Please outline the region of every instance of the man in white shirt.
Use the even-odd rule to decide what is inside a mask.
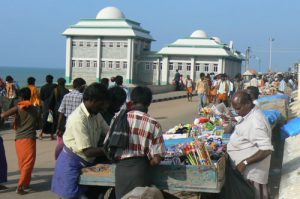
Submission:
[[[282,94],[284,94],[286,87],[286,83],[284,79],[282,74],[279,74],[278,77],[278,79],[280,83],[279,82],[278,92]]]
[[[271,154],[274,149],[271,143],[271,128],[262,111],[256,106],[252,102],[250,95],[243,91],[239,91],[233,96],[232,105],[239,116],[243,117],[241,121],[236,125],[233,133],[227,146],[227,151],[233,161],[233,163],[238,171],[243,174],[244,178],[254,185],[255,191],[256,199],[268,199],[270,195],[268,189],[268,178],[271,158]]]
[[[256,75],[253,75],[252,79],[250,81],[250,86],[253,86],[258,87],[259,83],[258,85],[258,79],[257,81]]]

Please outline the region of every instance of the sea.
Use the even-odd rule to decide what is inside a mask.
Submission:
[[[4,67],[0,66],[0,78],[5,79],[7,75],[11,75],[16,83],[21,87],[23,87],[27,85],[27,78],[31,76],[35,78],[36,80],[36,86],[40,87],[41,86],[45,84],[45,79],[46,75],[50,74],[54,77],[54,81],[55,83],[57,79],[61,77],[65,78],[65,68],[46,68],[20,67]]]

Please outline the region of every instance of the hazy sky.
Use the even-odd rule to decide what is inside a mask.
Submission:
[[[152,50],[159,50],[164,46],[173,42],[177,39],[187,37],[195,30],[200,29],[205,30],[209,37],[216,36],[220,38],[222,42],[227,43],[233,39],[235,49],[245,53],[247,47],[251,46],[251,53],[253,57],[250,62],[251,68],[258,69],[258,59],[261,59],[261,65],[264,70],[269,66],[269,37],[276,39],[273,43],[272,66],[276,71],[285,71],[296,62],[300,61],[300,0],[294,0],[285,1],[279,0],[251,0],[247,1],[235,0],[213,0],[207,1],[191,0],[87,0],[0,0],[0,66],[24,66],[65,68],[65,38],[61,33],[68,27],[85,18],[94,18],[101,9],[108,6],[114,6],[122,10],[127,18],[141,23],[143,28],[150,31],[155,40],[152,45]]]

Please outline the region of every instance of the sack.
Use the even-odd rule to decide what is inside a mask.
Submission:
[[[247,199],[255,199],[255,191],[253,186],[245,180],[241,173],[233,168],[232,169],[231,161],[230,157],[226,160],[226,164],[225,175],[226,176],[224,185],[221,190],[220,197],[220,198],[225,199],[242,199],[240,198]]]
[[[47,122],[52,123],[53,123],[53,115],[51,111],[49,111],[47,119]]]

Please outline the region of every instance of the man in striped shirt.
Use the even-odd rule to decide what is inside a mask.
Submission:
[[[118,160],[116,164],[116,198],[119,199],[136,187],[143,186],[147,186],[151,185],[151,180],[149,175],[149,169],[153,166],[160,164],[161,158],[165,151],[165,149],[161,126],[158,122],[147,113],[152,100],[152,93],[150,89],[146,87],[139,87],[134,88],[131,94],[132,108],[127,114],[127,118],[129,125],[129,141],[128,145],[124,150],[120,149],[116,151],[115,158]]]

